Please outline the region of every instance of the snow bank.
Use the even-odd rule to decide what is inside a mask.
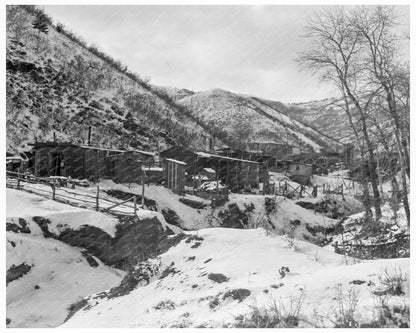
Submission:
[[[235,317],[250,311],[250,305],[264,306],[275,300],[288,308],[290,300],[303,294],[305,298],[301,313],[301,317],[313,320],[315,311],[330,314],[329,308],[336,306],[337,289],[340,283],[346,293],[349,288],[354,288],[359,298],[358,309],[358,318],[364,321],[371,320],[373,314],[375,297],[371,289],[377,287],[379,273],[390,267],[398,267],[406,274],[409,270],[409,259],[366,261],[353,265],[344,265],[344,257],[308,243],[299,241],[296,251],[288,247],[288,243],[283,237],[269,234],[264,230],[244,230],[211,228],[188,233],[194,236],[191,241],[183,241],[161,256],[162,271],[169,266],[169,273],[162,278],[151,281],[149,285],[137,287],[127,295],[111,299],[93,297],[88,301],[92,308],[78,312],[61,327],[69,328],[84,327],[196,327],[200,325],[207,327],[222,327],[233,322]],[[226,292],[238,288],[247,289],[251,294],[241,301],[225,296]],[[290,271],[284,278],[279,278],[278,269],[283,266],[289,267]],[[222,274],[225,281],[220,283],[210,279],[211,273]],[[408,302],[408,281],[404,286],[405,295],[401,299]],[[328,326],[334,325],[327,321]],[[304,321],[301,325],[308,326]]]
[[[156,217],[161,224],[164,230],[167,228],[171,229],[174,233],[181,233],[182,229],[178,227],[171,224],[167,223],[164,217],[161,213],[153,211],[147,210],[141,210],[143,209],[139,210],[136,213],[140,220],[141,219],[151,219]]]
[[[6,315],[11,321],[8,327],[55,327],[62,323],[67,315],[67,307],[72,303],[90,294],[105,290],[119,283],[125,273],[105,266],[99,259],[93,257],[98,266],[93,268],[81,253],[81,249],[72,247],[61,242],[50,238],[36,237],[30,235],[7,232],[7,270],[13,265],[17,266],[23,263],[32,266],[28,273],[8,284],[6,293],[7,311]]]
[[[323,230],[332,226],[338,222],[338,221],[323,215],[301,207],[294,202],[296,201],[280,196],[270,196],[246,195],[238,194],[231,194],[229,204],[234,203],[238,205],[241,211],[244,211],[249,205],[254,204],[254,210],[248,214],[250,217],[249,228],[255,228],[261,226],[279,234],[287,233],[293,229],[293,237],[303,240],[305,236],[311,238],[311,234],[306,227],[317,227]],[[265,208],[265,197],[275,201],[275,209],[268,214]]]
[[[145,197],[155,201],[159,211],[166,209],[171,209],[178,215],[182,223],[182,227],[186,229],[193,230],[209,226],[205,220],[205,217],[209,214],[209,210],[198,210],[186,205],[179,201],[180,196],[174,193],[170,190],[162,186],[151,185],[149,186],[145,185]],[[142,193],[142,186],[135,183],[130,184],[130,187],[123,184],[117,184],[110,180],[104,180],[100,182],[100,186],[103,190],[108,189],[118,190],[129,193],[141,195]]]
[[[76,230],[85,225],[97,227],[108,233],[111,237],[115,237],[116,227],[118,220],[106,214],[86,209],[83,209],[60,203],[52,200],[46,199],[40,196],[21,191],[10,189],[6,189],[6,220],[12,221],[18,218],[22,218],[29,220],[36,216],[40,216],[46,218],[52,223],[48,225],[49,230],[58,235],[63,229],[68,228]]]
[[[158,206],[158,210],[169,209],[173,210],[180,217],[183,229],[193,230],[216,226],[220,226],[221,218],[217,216],[223,211],[228,209],[229,205],[236,204],[242,212],[247,206],[254,205],[254,210],[247,215],[250,220],[248,227],[255,228],[260,225],[266,216],[265,205],[265,197],[276,198],[276,211],[268,215],[270,221],[277,230],[281,230],[287,227],[291,221],[299,220],[303,223],[303,227],[298,228],[296,238],[304,239],[302,234],[310,234],[305,228],[305,222],[311,226],[317,226],[328,227],[336,223],[337,221],[320,214],[296,205],[294,201],[283,197],[237,194],[230,194],[228,202],[223,206],[212,209],[208,207],[204,209],[195,209],[186,205],[179,201],[180,196],[175,194],[170,190],[162,186],[151,185],[145,187],[145,198],[154,200]],[[122,184],[116,184],[108,179],[99,184],[104,189],[111,189],[120,190],[129,193],[141,195],[142,189],[141,185],[134,184],[130,184],[130,188]]]

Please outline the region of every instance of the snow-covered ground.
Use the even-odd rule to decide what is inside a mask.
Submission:
[[[310,327],[314,325],[335,326],[331,321],[335,316],[330,310],[339,306],[340,285],[342,289],[342,296],[347,297],[349,293],[357,294],[358,302],[355,314],[357,320],[361,322],[370,322],[375,314],[375,304],[378,300],[373,291],[381,289],[378,275],[385,269],[399,268],[405,275],[409,269],[409,259],[366,261],[353,265],[346,265],[344,257],[306,242],[298,241],[296,249],[292,248],[284,237],[271,234],[262,229],[246,230],[210,228],[189,233],[195,236],[191,242],[184,240],[161,256],[162,270],[169,268],[166,275],[153,278],[148,285],[137,287],[126,295],[109,299],[101,295],[89,297],[88,308],[81,310],[60,327],[66,328],[119,327],[212,327],[233,326],[236,316],[250,313],[251,306],[264,307],[275,301],[283,315],[289,315],[290,308],[301,299],[302,303],[299,315],[299,327]],[[409,304],[409,281],[405,281],[403,287],[404,296],[390,296],[389,302]],[[290,271],[283,279],[277,271],[283,266],[288,267]]]
[[[91,267],[85,256],[81,253],[82,249],[70,246],[56,240],[37,235],[18,234],[7,231],[7,271],[13,266],[24,264],[32,266],[29,272],[21,277],[7,284],[6,295],[7,317],[10,321],[7,327],[56,327],[64,321],[68,313],[67,309],[70,304],[93,293],[105,290],[118,284],[124,276],[124,272],[106,266],[99,259],[92,257],[98,263],[97,267]]]
[[[92,293],[105,290],[119,283],[124,276],[124,272],[108,267],[98,259],[84,252],[81,248],[73,247],[51,238],[45,238],[44,233],[38,224],[32,220],[37,217],[49,219],[48,230],[57,236],[65,229],[77,230],[85,225],[98,227],[114,238],[117,219],[108,215],[90,210],[78,208],[53,201],[37,195],[11,189],[6,189],[6,222],[21,227],[25,226],[29,231],[28,233],[7,232],[7,268],[8,272],[7,299],[7,309],[8,327],[55,327],[63,322],[67,315],[67,307],[75,301]],[[13,277],[15,271],[21,266],[30,267],[29,271],[21,277],[19,273]]]
[[[182,227],[186,229],[197,229],[209,226],[205,222],[205,218],[208,214],[208,210],[198,210],[186,205],[179,201],[180,196],[175,194],[170,190],[162,186],[152,185],[145,185],[145,197],[156,202],[159,211],[166,209],[173,209],[182,221]],[[142,195],[142,186],[138,184],[133,183],[128,186],[127,184],[117,184],[110,180],[104,180],[100,182],[100,187],[104,190],[119,190],[128,193]]]
[[[396,214],[396,219],[394,219],[394,212],[389,204],[384,204],[381,208],[382,212],[382,216],[378,223],[380,231],[381,229],[386,228],[386,237],[392,239],[395,234],[402,234],[408,232],[407,221],[404,208],[402,204],[398,207]],[[339,243],[352,241],[356,240],[357,235],[361,232],[364,226],[361,221],[365,217],[365,212],[359,212],[348,217],[343,223],[345,231],[341,234],[335,236],[333,240]],[[377,235],[373,236],[369,235],[363,239],[358,240],[363,244],[368,244],[373,242],[377,242]],[[376,214],[372,208],[373,216]]]
[[[44,198],[38,195],[12,189],[6,189],[6,221],[11,222],[17,221],[20,218],[24,218],[30,225],[30,230],[35,223],[30,221],[33,217],[38,216],[48,219],[51,223],[48,227],[53,232],[58,235],[63,230],[68,227],[75,230],[85,225],[89,225],[97,227],[108,233],[111,237],[115,236],[116,227],[118,220],[112,216],[91,210],[79,208],[68,205]]]
[[[353,295],[357,298],[356,319],[362,323],[369,323],[376,315],[377,305],[381,300],[378,291],[385,287],[379,281],[384,271],[401,272],[405,277],[409,270],[409,259],[391,259],[368,261],[353,260],[335,253],[332,246],[320,247],[303,240],[313,240],[311,235],[324,238],[326,228],[333,227],[338,221],[310,209],[303,208],[295,203],[303,201],[315,204],[324,198],[320,195],[316,198],[289,199],[281,196],[230,194],[228,202],[223,207],[195,209],[178,201],[182,198],[163,186],[145,185],[145,197],[155,201],[158,212],[140,209],[138,213],[140,218],[156,216],[163,226],[179,233],[182,229],[168,224],[160,212],[164,209],[174,210],[185,229],[194,230],[186,232],[190,238],[184,240],[161,255],[161,268],[158,276],[152,278],[149,285],[133,288],[129,294],[109,299],[101,293],[119,284],[125,273],[106,266],[93,256],[98,265],[93,267],[82,249],[72,247],[50,238],[44,238],[43,232],[33,218],[39,215],[51,221],[48,229],[57,235],[66,228],[78,229],[85,225],[99,227],[113,237],[118,220],[110,215],[94,211],[94,200],[85,205],[91,209],[84,209],[53,201],[37,195],[7,188],[7,222],[19,225],[19,218],[24,218],[32,234],[7,232],[7,269],[24,263],[31,266],[28,273],[9,283],[7,287],[7,317],[10,321],[8,327],[54,327],[61,324],[68,314],[68,305],[88,296],[88,307],[77,312],[62,327],[212,327],[235,326],[237,315],[249,315],[253,307],[264,308],[275,302],[283,315],[290,315],[292,304],[302,301],[299,327],[324,326],[335,326],[337,308],[341,298]],[[142,187],[137,184],[117,184],[107,179],[100,183],[100,196],[116,202],[122,202],[104,191],[113,190],[142,195]],[[243,229],[215,228],[221,225],[220,217],[231,213],[232,207],[237,207],[248,219]],[[408,278],[403,283],[403,295],[387,295],[389,304],[400,306],[409,304]],[[348,193],[342,201],[346,209],[359,211],[361,204]],[[68,188],[75,200],[82,194],[94,195],[95,187],[78,187],[74,190]],[[397,230],[405,227],[403,208],[398,213],[400,220]],[[386,205],[383,209],[386,221],[391,219],[391,210]],[[119,211],[131,212],[131,203],[118,207]],[[282,278],[278,271],[281,267],[288,267],[290,271]],[[267,212],[266,201],[274,201],[274,209]],[[350,217],[346,225],[363,214],[359,213]],[[333,195],[328,199],[341,202],[341,196]],[[319,182],[327,182],[329,177],[314,179]],[[275,178],[285,180],[285,175],[275,174]],[[223,283],[214,282],[218,277],[226,279]],[[46,185],[37,185],[37,190],[45,189]],[[187,199],[196,199],[187,194]]]
[[[17,217],[41,216],[50,219],[52,223],[53,232],[57,234],[68,226],[75,230],[85,224],[98,227],[108,233],[111,237],[115,236],[115,226],[119,221],[108,213],[95,212],[97,188],[95,186],[87,187],[82,187],[78,186],[74,189],[63,187],[64,188],[56,187],[56,198],[66,203],[58,202],[48,199],[52,197],[51,189],[48,185],[42,184],[28,184],[22,181],[21,184],[22,188],[32,192],[34,194],[11,189],[7,189],[7,215],[9,219],[13,220]],[[109,211],[119,214],[133,215],[134,211],[134,207],[132,202],[124,202],[100,191],[99,200],[100,209],[110,208],[116,204],[120,204],[115,208]],[[176,233],[181,231],[181,229],[167,223],[164,217],[161,213],[140,208],[138,202],[136,214],[140,219],[157,217],[163,228],[167,227]],[[101,190],[106,189],[117,189],[118,185],[108,179],[99,184],[102,185]],[[123,186],[124,191],[129,193],[128,186]],[[142,194],[136,192],[133,194]]]
[[[325,228],[334,225],[337,221],[323,215],[301,207],[295,204],[295,201],[279,196],[271,196],[237,194],[233,193],[229,194],[229,201],[223,206],[213,209],[209,206],[203,209],[195,209],[188,206],[179,201],[180,196],[176,195],[170,190],[162,186],[150,185],[145,187],[145,198],[155,200],[159,210],[168,209],[174,210],[181,220],[181,227],[188,230],[196,230],[209,227],[216,227],[221,226],[222,220],[221,216],[227,213],[230,205],[237,205],[241,212],[246,211],[248,222],[245,228],[254,228],[261,226],[279,234],[287,233],[291,226],[291,222],[298,220],[301,226],[295,228],[294,233],[294,238],[304,239],[303,235],[310,236],[310,232],[306,230],[306,223],[311,226],[321,226]],[[100,183],[101,189],[114,189],[133,194],[142,194],[142,186],[134,183],[129,186],[125,184],[116,184],[108,179]],[[265,203],[266,198],[274,200],[276,209],[269,213],[265,210]],[[253,206],[252,210],[247,208]],[[185,197],[193,197],[187,195]]]

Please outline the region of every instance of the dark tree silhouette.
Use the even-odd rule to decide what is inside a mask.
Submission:
[[[44,13],[41,11],[37,11],[35,18],[35,19],[32,24],[34,29],[36,29],[40,32],[47,34],[48,32],[49,19],[48,18],[45,13]]]

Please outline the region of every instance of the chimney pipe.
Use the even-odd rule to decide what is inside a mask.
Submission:
[[[88,133],[88,146],[92,145],[91,144],[91,126],[89,126]]]

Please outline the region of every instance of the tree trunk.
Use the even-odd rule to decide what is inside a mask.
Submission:
[[[364,157],[364,149],[362,144],[361,144],[358,132],[353,122],[353,117],[350,111],[347,97],[344,90],[342,92],[345,105],[345,109],[344,110],[348,117],[349,124],[353,130],[359,149],[361,157],[360,166],[360,170],[361,180],[363,188],[363,191],[365,211],[367,219],[372,220],[372,214],[370,197],[368,189],[368,181],[366,175],[364,175],[365,166],[364,165],[365,158]]]
[[[360,115],[361,128],[362,128],[364,140],[367,146],[369,158],[368,159],[369,163],[369,167],[370,181],[372,186],[374,199],[374,204],[377,221],[381,218],[381,202],[380,193],[378,189],[378,181],[377,176],[373,167],[375,164],[374,149],[368,133],[366,118],[365,112],[358,101],[350,90],[347,83],[344,82],[345,89],[348,96],[354,104],[356,108]]]
[[[401,176],[403,199],[403,203],[406,215],[407,225],[410,226],[410,211],[408,199],[407,182],[406,177],[410,177],[410,160],[406,136],[402,128],[394,99],[392,94],[387,84],[382,84],[387,94],[388,105],[391,117],[393,119],[394,125],[393,127],[394,133],[398,147],[399,156],[401,168]]]

